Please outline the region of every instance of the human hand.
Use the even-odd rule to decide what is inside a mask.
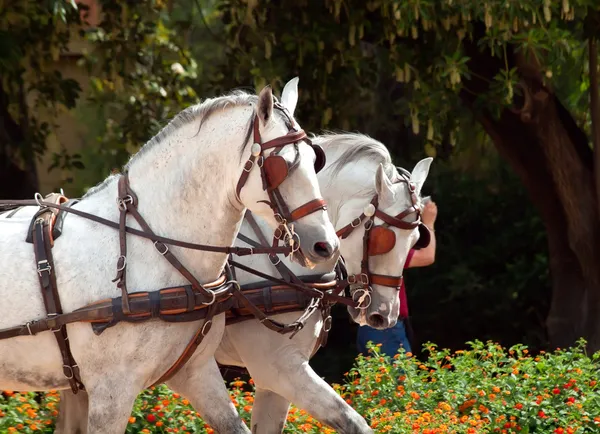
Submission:
[[[437,206],[434,201],[429,201],[424,207],[422,213],[422,219],[423,223],[431,229],[435,228],[434,227],[435,221],[437,217]]]

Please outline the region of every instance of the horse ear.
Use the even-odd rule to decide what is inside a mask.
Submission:
[[[392,204],[394,201],[394,192],[392,183],[386,174],[384,169],[383,164],[380,163],[376,173],[376,189],[377,193],[380,198],[380,203]]]
[[[260,93],[258,99],[258,115],[263,125],[266,125],[270,120],[272,116],[274,104],[271,86],[267,85]]]
[[[428,175],[433,158],[429,157],[418,162],[415,166],[411,174],[411,180],[415,183],[416,189],[417,194],[420,195],[421,190],[426,179]]]
[[[294,116],[295,109],[297,105],[298,99],[298,86],[299,78],[295,77],[288,82],[287,82],[283,89],[281,98],[281,102],[284,107],[289,111],[292,116]]]

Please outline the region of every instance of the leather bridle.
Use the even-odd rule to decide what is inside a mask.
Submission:
[[[319,210],[327,211],[325,199],[316,198],[290,211],[281,194],[279,188],[288,176],[299,166],[300,154],[297,142],[304,141],[313,149],[316,155],[315,166],[316,174],[325,166],[326,158],[323,149],[318,145],[313,144],[302,129],[298,129],[297,125],[284,107],[276,102],[273,107],[283,113],[290,125],[289,132],[284,136],[262,143],[259,130],[259,120],[257,114],[254,119],[252,128],[254,142],[251,148],[251,154],[244,167],[236,187],[236,197],[240,198],[241,191],[246,183],[252,169],[256,166],[260,167],[263,189],[268,194],[269,200],[259,201],[267,204],[272,210],[278,226],[274,233],[272,246],[276,247],[281,239],[293,252],[299,251],[300,243],[299,237],[294,231],[292,223]],[[290,163],[280,154],[284,146],[294,143],[295,157],[294,162]],[[264,157],[264,151],[274,149],[270,156]]]
[[[351,296],[353,301],[357,302],[357,309],[367,309],[371,302],[372,285],[386,286],[400,290],[403,279],[403,275],[396,276],[377,274],[370,271],[369,264],[369,257],[387,253],[393,249],[396,243],[395,234],[388,226],[409,230],[419,227],[420,235],[419,239],[413,248],[418,249],[427,247],[430,241],[429,229],[421,222],[421,210],[416,191],[416,185],[410,180],[410,174],[403,169],[399,171],[400,181],[407,184],[411,205],[394,217],[378,209],[379,199],[377,193],[361,215],[336,232],[341,239],[345,239],[357,228],[363,223],[364,228],[363,243],[363,255],[361,263],[361,273],[349,275],[345,283],[351,287]],[[414,214],[416,217],[414,221],[408,222],[403,220]],[[376,217],[385,223],[381,225],[373,224]]]

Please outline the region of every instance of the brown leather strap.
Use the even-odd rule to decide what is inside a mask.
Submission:
[[[195,320],[204,318],[204,312],[213,298],[199,293],[194,293],[194,316],[185,316],[188,310],[188,298],[187,291],[191,286],[186,286],[167,288],[151,292],[138,292],[129,294],[131,312],[119,318],[115,318],[115,299],[117,306],[121,306],[120,297],[113,299],[99,301],[88,305],[71,312],[30,322],[24,325],[0,330],[0,340],[18,336],[35,335],[39,333],[60,328],[67,324],[77,322],[88,322],[96,324],[107,324],[114,325],[119,321],[133,322],[151,318],[154,311],[158,311],[158,317],[168,322],[176,322],[181,318],[186,319],[191,317]],[[231,290],[232,282],[226,280],[223,274],[217,281],[203,285],[207,288],[211,288],[217,295],[213,304],[219,304],[221,309],[227,307],[227,302],[231,297]],[[154,293],[158,293],[158,310],[151,296]]]
[[[376,209],[375,216],[382,220],[386,223],[392,226],[402,229],[413,229],[417,227],[420,222],[420,218],[413,222],[406,222],[395,217],[389,216],[388,214]],[[405,214],[404,216],[414,212],[418,212],[417,207],[413,206],[408,209],[410,212]],[[404,212],[400,214],[401,216]]]
[[[399,290],[402,284],[403,276],[393,276],[376,274],[370,273],[369,278],[370,283],[388,287],[395,288]]]
[[[293,131],[283,136],[273,139],[262,144],[261,147],[263,150],[280,147],[293,143],[297,142],[306,138],[307,136],[303,129],[298,131]]]
[[[180,356],[171,367],[171,368],[164,373],[152,386],[154,386],[163,383],[174,376],[192,356],[205,337],[211,329],[214,316],[217,311],[217,305],[213,303],[212,305],[208,307],[206,317],[202,325],[188,344]]]
[[[42,209],[42,211],[34,216],[33,239],[35,257],[37,265],[37,271],[44,303],[46,310],[48,319],[52,319],[62,314],[62,309],[57,288],[56,276],[51,248],[51,226],[48,222],[55,217],[50,210]],[[69,383],[74,394],[77,394],[80,389],[85,389],[80,379],[79,368],[74,360],[71,352],[66,329],[63,325],[52,329],[58,345],[63,362],[63,372]]]
[[[141,230],[129,227],[126,227],[126,232],[144,238],[170,245],[195,250],[221,253],[230,254],[238,256],[244,256],[256,254],[270,254],[272,253],[287,254],[291,253],[291,248],[282,246],[277,248],[274,252],[272,248],[266,248],[230,247],[215,246],[181,241],[154,234],[149,234]],[[119,229],[119,223],[72,208],[43,201],[39,203],[45,207],[61,210],[90,220],[115,229]],[[35,200],[0,200],[0,205],[10,205],[39,206]]]
[[[296,221],[301,218],[320,210],[327,211],[327,205],[324,199],[318,198],[319,199],[314,199],[299,207],[294,210],[290,213],[290,221]]]

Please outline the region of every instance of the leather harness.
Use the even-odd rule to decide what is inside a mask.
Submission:
[[[251,309],[249,300],[242,295],[238,284],[232,277],[227,265],[218,280],[202,285],[169,250],[167,244],[199,250],[239,255],[273,253],[291,254],[299,249],[299,239],[287,224],[314,212],[327,209],[322,199],[315,199],[290,212],[278,189],[279,185],[299,163],[299,150],[296,142],[306,140],[318,156],[314,167],[319,170],[324,166],[324,151],[311,143],[304,131],[296,128],[293,119],[281,105],[275,104],[276,108],[282,111],[292,126],[287,135],[262,143],[260,135],[257,114],[253,120],[254,141],[249,159],[245,165],[236,188],[238,197],[256,160],[261,172],[264,189],[268,192],[270,205],[280,226],[278,230],[281,235],[274,240],[272,247],[248,248],[210,246],[179,241],[156,235],[137,210],[138,199],[129,184],[128,174],[124,173],[119,179],[117,204],[120,211],[119,224],[106,219],[66,206],[67,198],[61,195],[53,194],[47,196],[44,201],[38,192],[34,200],[1,200],[0,206],[10,210],[16,206],[39,206],[40,210],[33,217],[27,237],[33,244],[41,290],[48,317],[18,326],[0,330],[0,340],[20,336],[30,336],[45,331],[53,331],[63,359],[63,373],[68,380],[74,394],[85,388],[80,378],[79,369],[71,354],[65,324],[81,321],[93,323],[94,333],[99,334],[105,329],[122,321],[134,322],[157,318],[167,321],[185,321],[206,320],[175,363],[155,384],[162,383],[175,374],[192,355],[210,329],[214,315],[225,312],[232,306],[232,295]],[[57,286],[52,251],[54,240],[60,233],[60,226],[55,225],[61,212],[72,213],[119,230],[120,255],[117,261],[117,276],[113,281],[121,291],[121,297],[94,303],[66,314],[62,312]],[[126,236],[127,232],[152,240],[157,251],[175,267],[191,284],[149,292],[128,293],[126,282],[127,252]],[[293,143],[297,157],[291,167],[279,154],[280,148]],[[132,214],[143,230],[137,230],[126,226],[126,214]],[[273,154],[265,159],[262,153],[269,149],[274,149]],[[285,239],[286,247],[278,247],[279,238]],[[291,329],[283,327],[280,332],[287,332]],[[296,283],[295,288],[305,288]]]

